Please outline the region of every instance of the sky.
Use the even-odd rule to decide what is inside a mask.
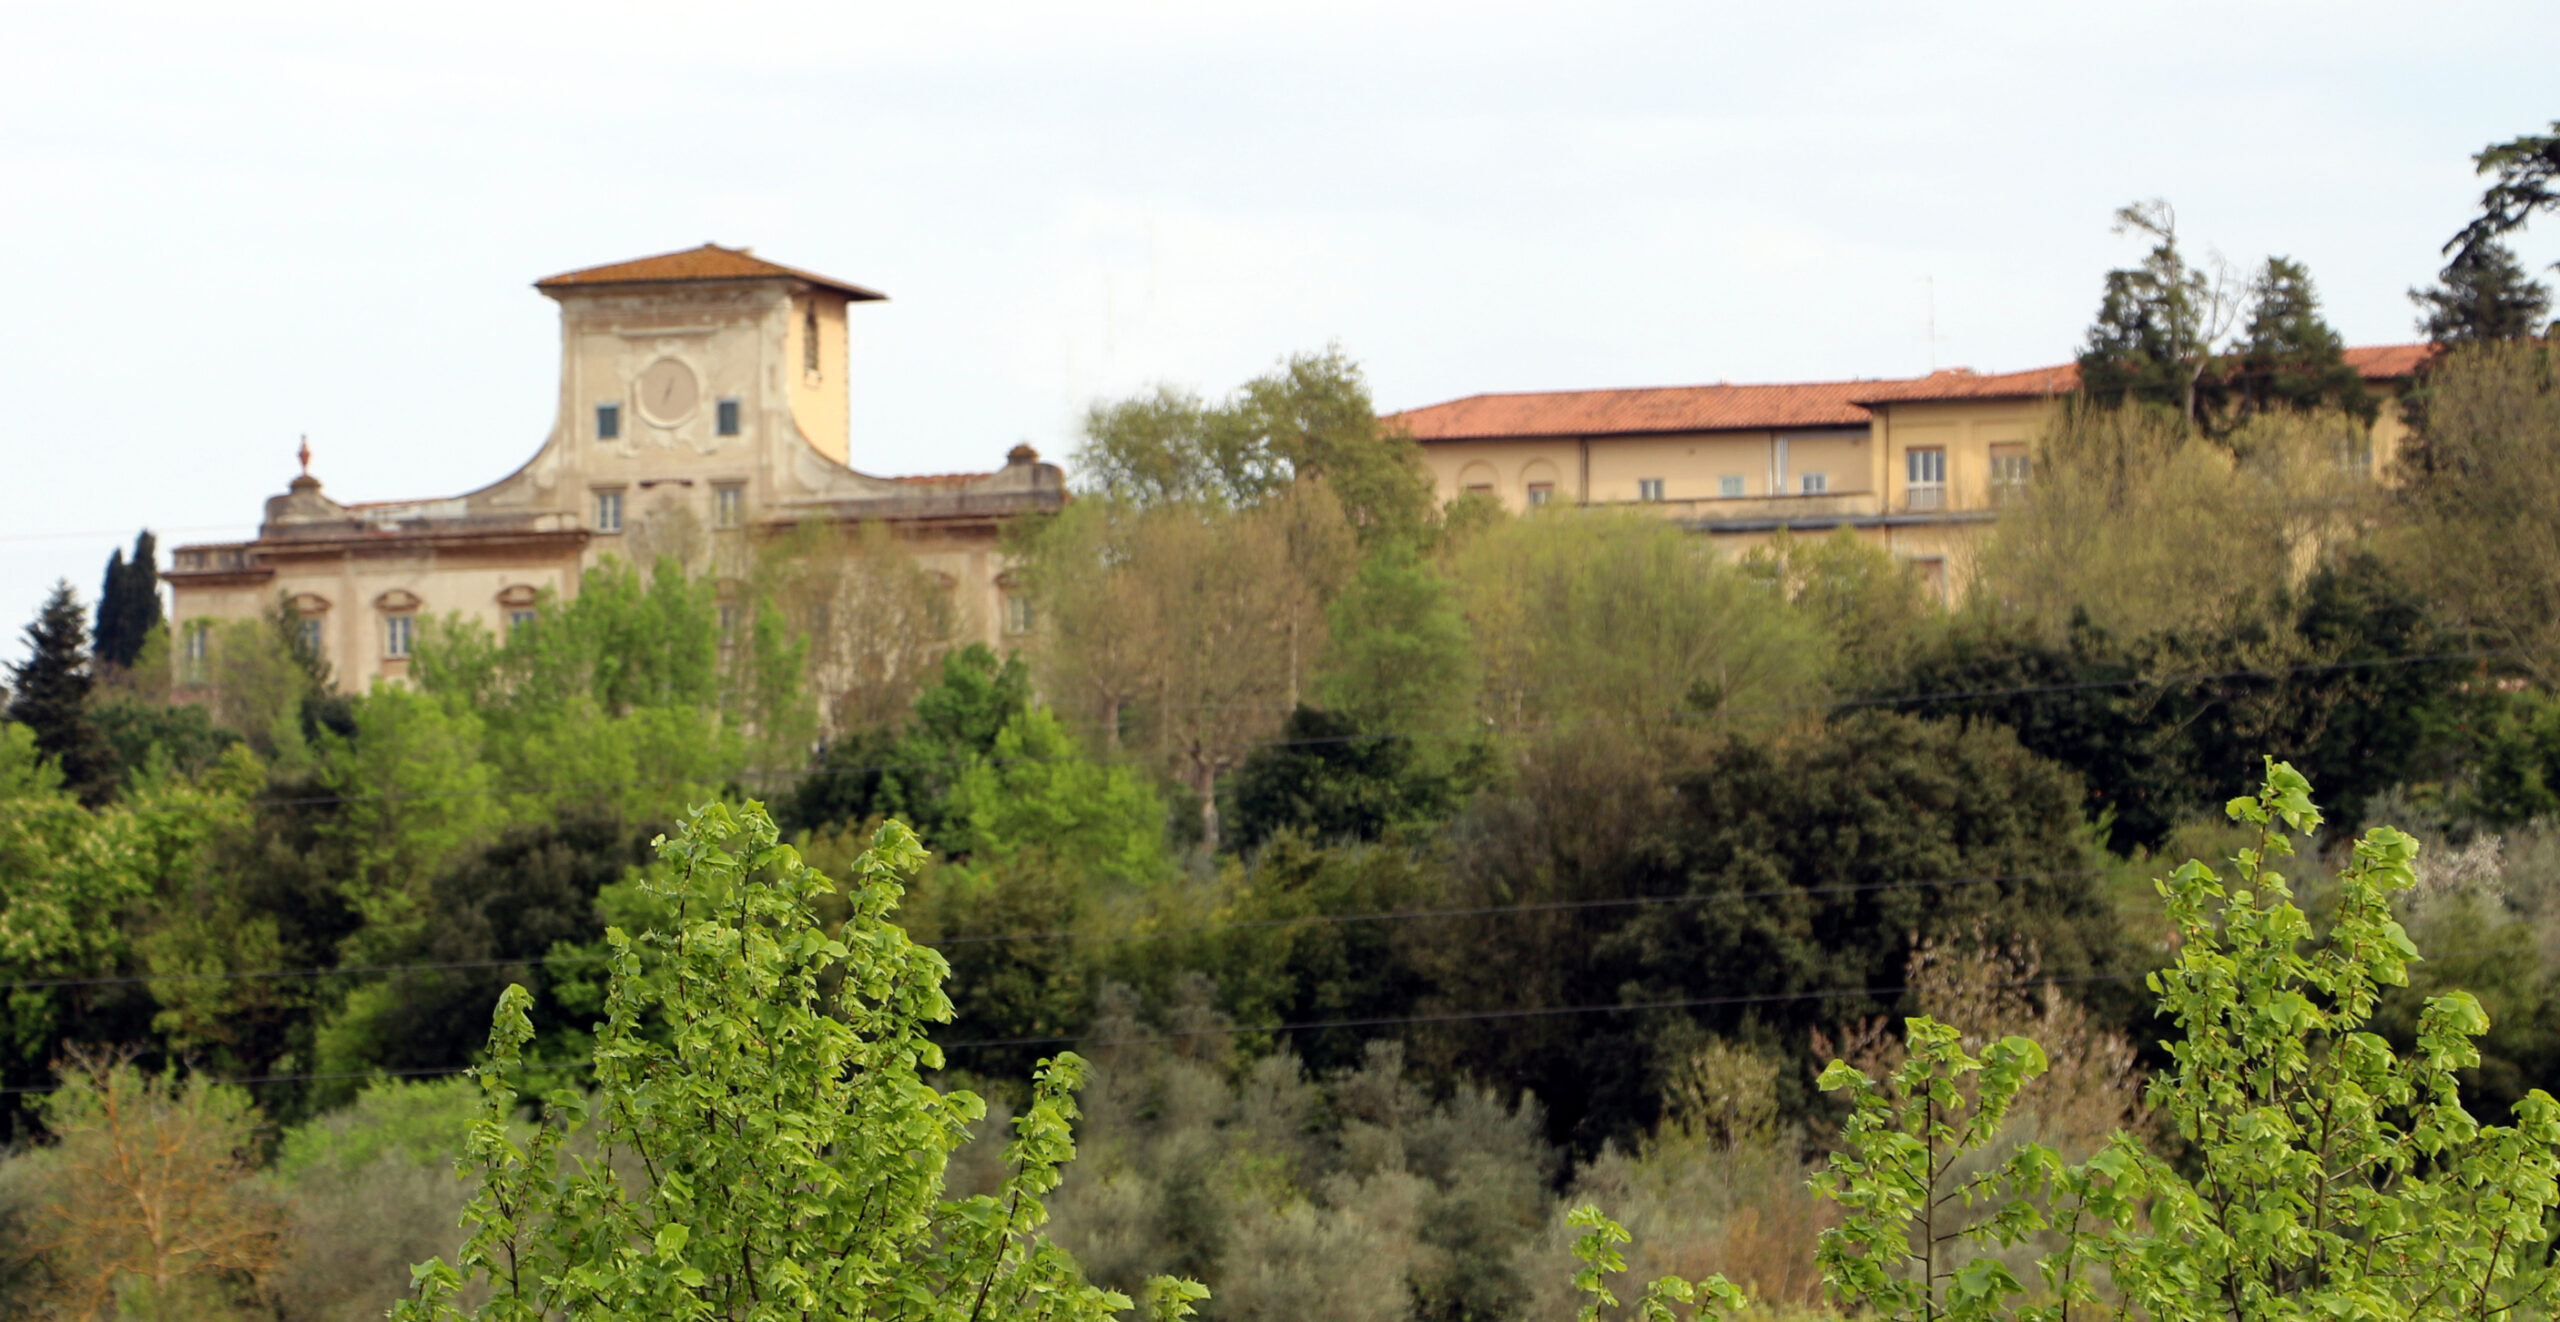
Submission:
[[[556,399],[557,308],[529,286],[546,274],[715,241],[889,293],[852,311],[853,463],[882,474],[992,469],[1017,441],[1063,460],[1087,404],[1169,381],[1216,396],[1294,352],[1339,343],[1389,410],[1490,391],[1917,375],[1938,365],[2007,370],[2067,360],[2095,309],[2103,272],[2141,255],[2109,218],[2131,200],[2169,198],[2190,248],[2249,266],[2276,252],[2308,263],[2332,321],[2353,344],[2412,339],[2409,287],[2429,281],[2480,192],[2470,154],[2560,118],[2548,75],[2560,14],[2550,3],[1826,4],[1116,3],[989,5],[542,3],[129,5],[13,5],[0,62],[0,566],[0,658],[57,578],[93,599],[108,551],[148,525],[168,544],[249,535],[306,434],[329,494],[346,501],[451,495],[507,474],[542,443]],[[2560,257],[2558,218],[2516,245],[2536,267]]]

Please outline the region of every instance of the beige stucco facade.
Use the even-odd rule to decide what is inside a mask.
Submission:
[[[340,504],[306,471],[270,501],[253,542],[177,547],[169,574],[182,669],[193,631],[272,610],[281,595],[307,623],[344,688],[403,678],[418,620],[452,614],[501,631],[544,590],[567,595],[607,556],[642,565],[668,553],[695,567],[744,564],[746,550],[805,523],[884,522],[948,593],[957,637],[1003,643],[1005,568],[997,548],[1001,525],[1020,514],[1057,508],[1064,499],[1062,472],[1017,446],[996,471],[929,478],[876,478],[848,467],[847,308],[881,295],[727,249],[707,248],[557,276],[536,286],[560,304],[562,344],[556,413],[548,435],[521,469],[477,491],[438,500]]]
[[[2078,388],[2075,370],[2062,366],[1992,377],[1955,369],[1914,379],[1476,396],[1396,414],[1391,420],[1414,435],[1443,501],[1478,492],[1517,512],[1542,504],[1635,507],[1674,519],[1741,553],[1782,532],[1821,535],[1842,527],[1918,565],[1945,592],[1961,585],[1963,559],[2008,492],[2032,470],[2035,443],[2061,399]],[[2425,345],[2349,350],[2349,360],[2386,399],[2424,361]],[[2390,474],[2406,432],[2397,411],[2386,405],[2372,427],[2367,467],[2379,479]]]

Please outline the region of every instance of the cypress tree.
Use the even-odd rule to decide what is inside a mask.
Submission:
[[[2410,290],[2409,297],[2425,311],[2417,325],[2431,343],[2449,345],[2522,339],[2539,333],[2551,308],[2548,288],[2531,278],[2506,246],[2492,240],[2461,249],[2440,273],[2438,286]]]
[[[11,667],[13,695],[5,716],[32,728],[39,752],[56,760],[68,784],[91,796],[100,792],[112,774],[111,757],[86,708],[94,680],[91,670],[85,613],[68,583],[60,581],[25,633],[28,657]]]
[[[95,622],[94,654],[102,661],[121,668],[132,666],[152,628],[161,623],[163,616],[159,597],[155,537],[146,529],[139,533],[130,562],[120,548],[112,555],[106,571]]]

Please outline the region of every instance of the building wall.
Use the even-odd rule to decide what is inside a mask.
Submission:
[[[1478,485],[1488,485],[1505,509],[1526,509],[1531,481],[1553,481],[1559,502],[1601,504],[1643,501],[1642,481],[1658,478],[1663,484],[1661,501],[1680,506],[1722,499],[1723,478],[1740,477],[1744,498],[1801,494],[1804,473],[1823,473],[1828,494],[1871,491],[1875,473],[1869,428],[1724,431],[1659,435],[1432,442],[1421,448],[1441,500],[1449,500]]]
[[[238,547],[178,547],[170,574],[175,622],[245,618],[268,611],[280,592],[303,598],[323,621],[323,643],[343,688],[404,677],[406,663],[385,653],[389,617],[459,614],[499,630],[505,622],[500,592],[574,591],[581,576],[610,556],[643,568],[670,554],[695,572],[742,576],[759,543],[803,521],[886,520],[952,594],[961,638],[1002,645],[1004,617],[998,533],[1007,509],[1056,505],[1060,474],[1023,449],[996,472],[937,486],[870,477],[847,468],[846,298],[787,278],[549,290],[561,302],[562,346],[557,413],[546,440],[521,469],[478,491],[436,500],[340,506],[306,476],[270,503],[259,542]],[[647,390],[653,372],[679,368],[693,386],[690,404],[660,409]],[[820,371],[808,371],[805,332],[812,301],[818,313]],[[720,433],[721,400],[737,401],[736,434]],[[602,435],[598,405],[618,408],[617,435]],[[618,501],[619,525],[607,514],[606,495]],[[239,572],[217,565],[228,554]]]
[[[794,311],[786,331],[782,367],[791,384],[790,410],[802,434],[817,451],[839,464],[850,465],[848,368],[849,358],[847,299],[828,291],[812,289],[794,300]],[[814,372],[807,367],[811,359],[807,347],[808,311],[815,306],[818,344]]]

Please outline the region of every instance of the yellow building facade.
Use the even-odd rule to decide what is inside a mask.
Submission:
[[[522,468],[481,489],[444,499],[342,503],[327,495],[308,467],[267,505],[255,540],[176,547],[167,574],[182,682],[218,623],[266,614],[283,598],[346,689],[403,679],[421,620],[455,614],[499,632],[526,618],[543,592],[574,595],[583,576],[609,555],[642,566],[667,553],[700,566],[808,524],[884,523],[948,593],[956,638],[995,641],[1029,616],[1012,605],[997,538],[1007,520],[1063,504],[1063,473],[1019,445],[992,471],[919,478],[872,477],[849,467],[848,309],[885,297],[873,290],[760,259],[749,250],[705,247],[566,273],[535,284],[560,307],[562,343],[557,408],[548,436]]]
[[[2031,475],[2037,438],[2059,400],[2080,388],[2076,368],[2067,365],[1992,376],[1954,368],[1917,378],[1478,395],[1398,413],[1387,420],[1416,439],[1443,501],[1479,493],[1516,512],[1551,504],[1633,507],[1659,513],[1740,552],[1783,532],[1822,535],[1843,527],[1915,564],[1944,592],[1973,535]],[[2386,398],[2424,364],[2427,345],[2350,348],[2346,359]],[[2404,433],[2396,411],[2386,407],[2375,423],[2368,462],[2377,474],[2387,471]]]

